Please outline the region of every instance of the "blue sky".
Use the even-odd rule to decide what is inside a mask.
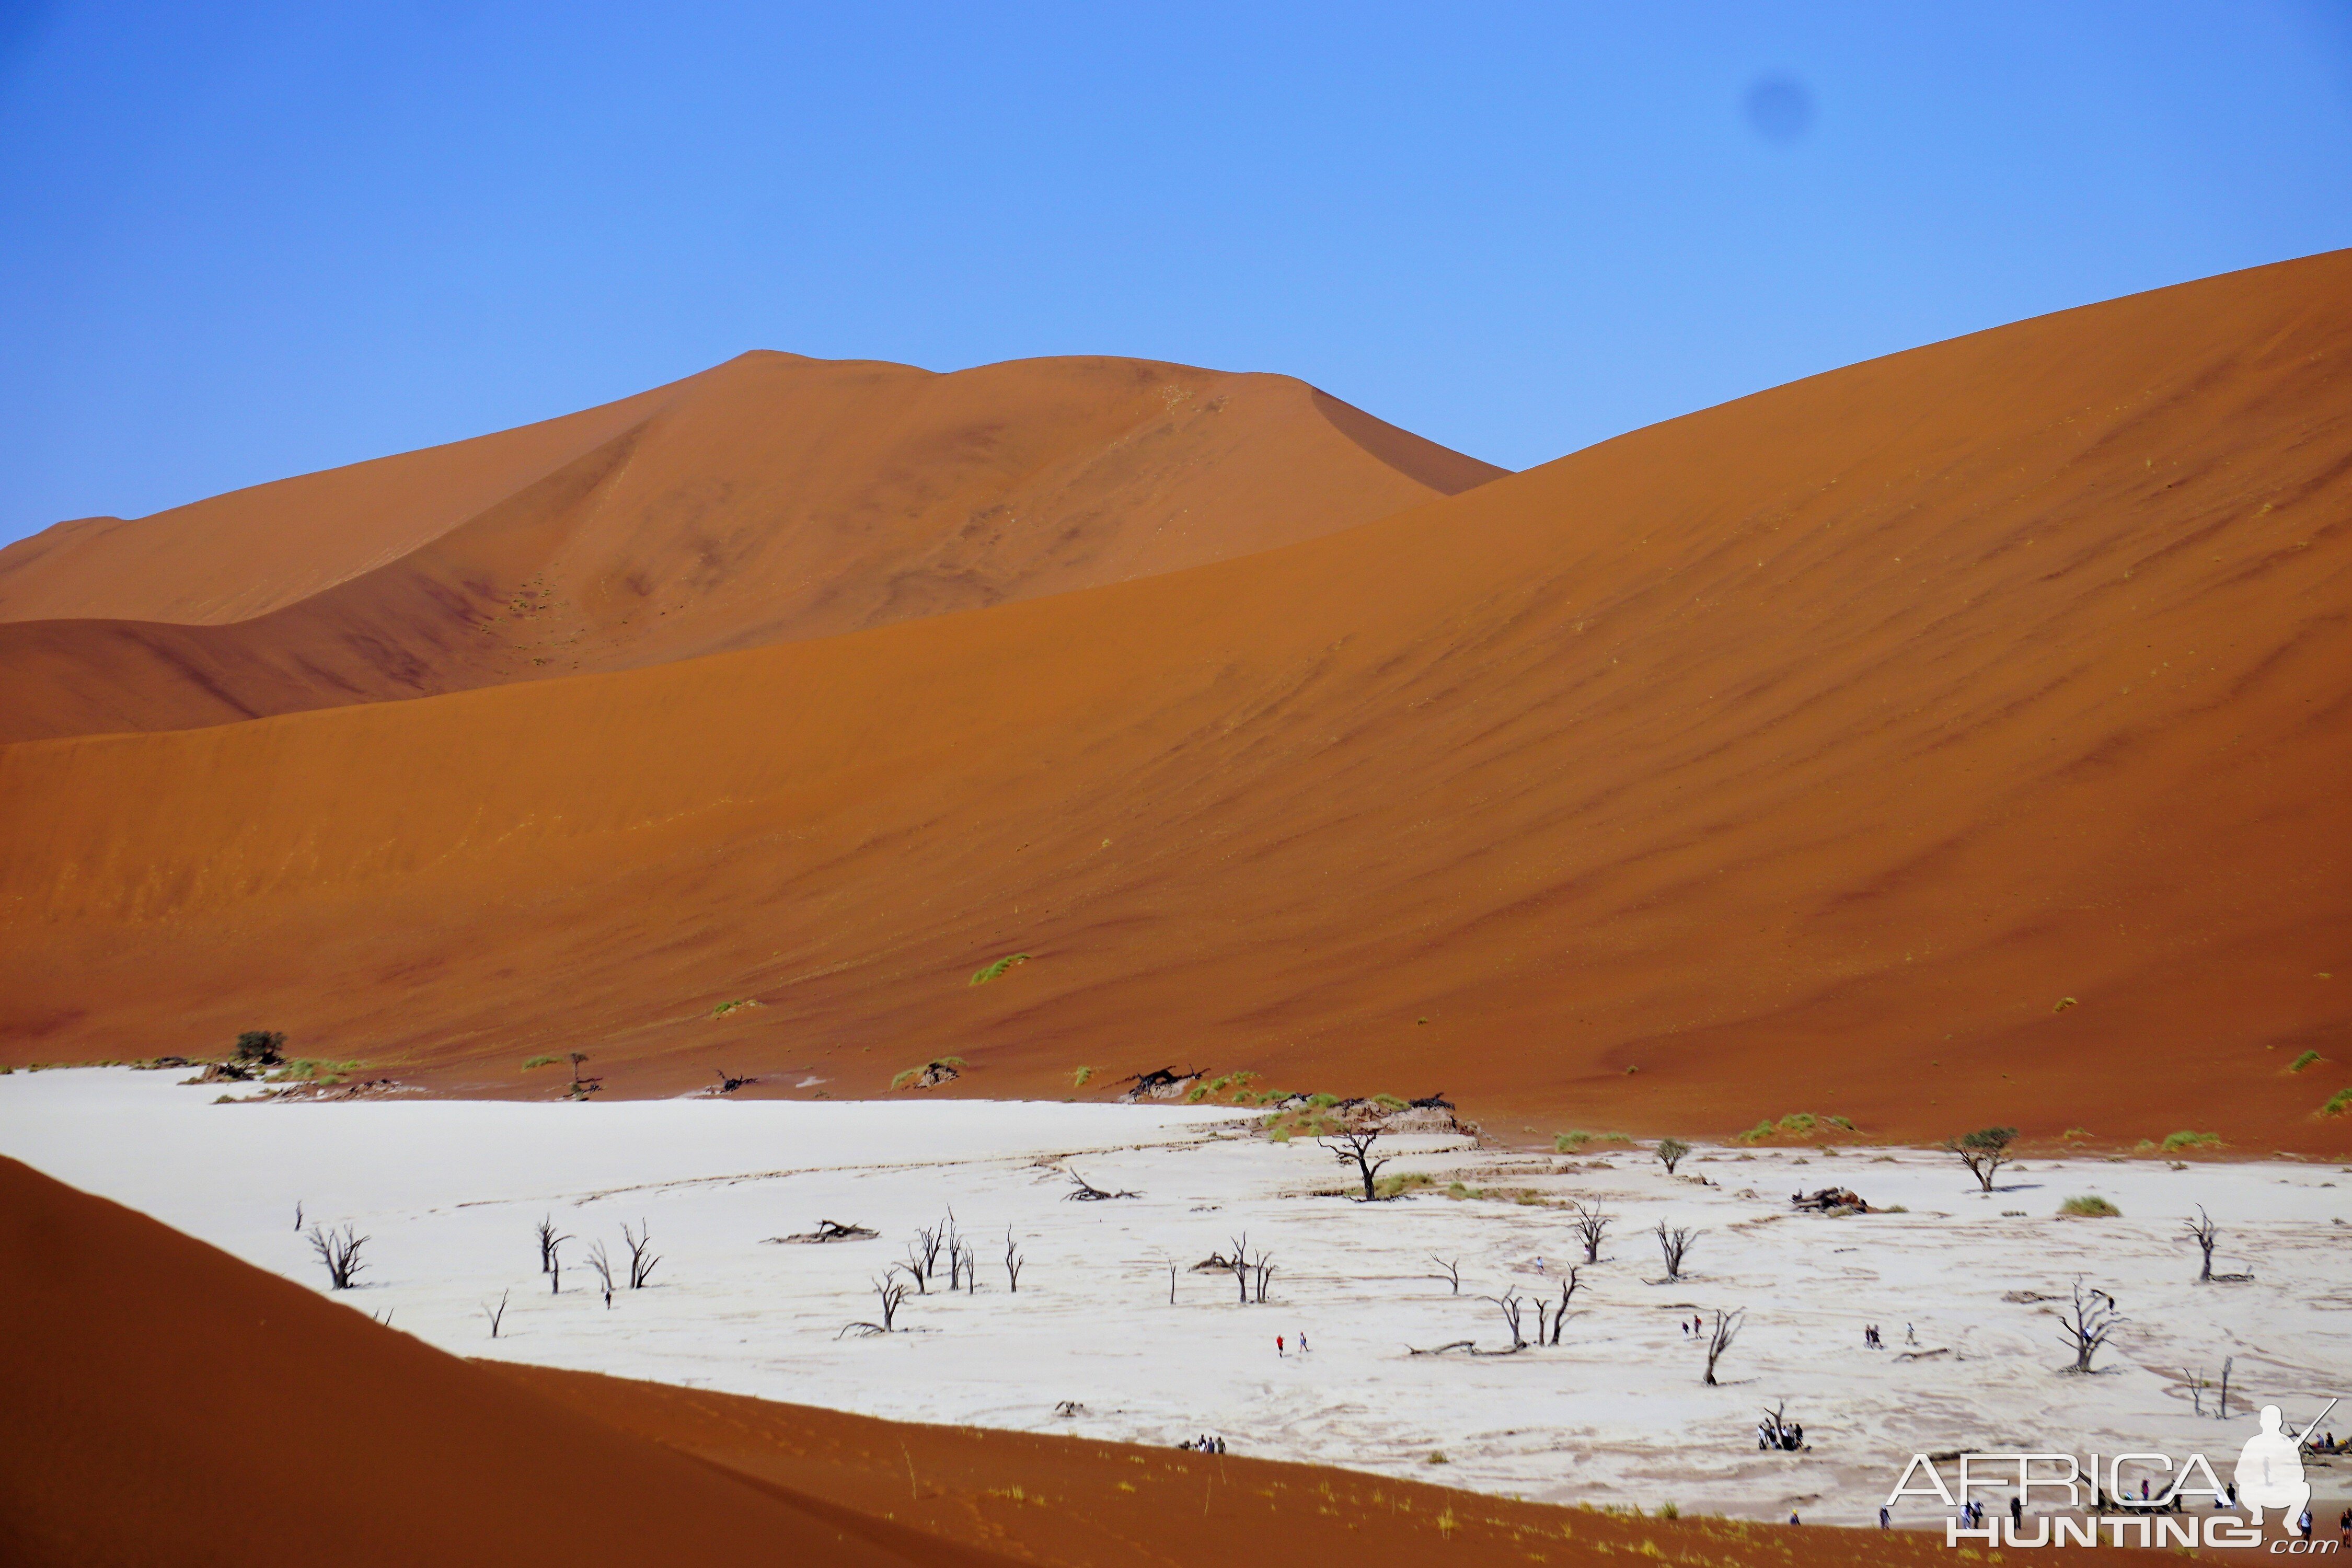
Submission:
[[[520,5],[446,0],[323,5],[0,4],[0,541],[74,515],[141,514],[247,483],[482,432],[626,395],[757,346],[954,368],[1006,358],[1100,352],[1296,374],[1393,421],[1491,460],[1523,468],[1629,428],[1831,367],[2024,316],[2352,243],[2352,5],[2283,0],[2212,5]]]

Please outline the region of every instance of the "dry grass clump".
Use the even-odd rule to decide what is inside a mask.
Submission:
[[[2084,1194],[2067,1198],[2061,1206],[2060,1213],[2067,1216],[2094,1218],[2120,1217],[2121,1210],[2106,1198],[2094,1194]]]

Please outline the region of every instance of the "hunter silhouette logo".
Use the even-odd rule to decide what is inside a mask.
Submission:
[[[2179,1460],[2153,1450],[2082,1458],[2063,1453],[1989,1452],[1944,1456],[1958,1460],[1958,1486],[1948,1488],[1928,1455],[1914,1455],[1884,1505],[1891,1510],[1906,1497],[1931,1498],[1952,1513],[1944,1521],[1948,1546],[1972,1541],[2023,1550],[2050,1546],[2257,1548],[2265,1544],[2262,1525],[2268,1512],[2293,1531],[2310,1504],[2312,1489],[2304,1473],[2302,1447],[2339,1401],[2334,1398],[2297,1433],[2288,1428],[2278,1405],[2263,1406],[2254,1434],[2245,1441],[2233,1471],[2234,1487],[2226,1489],[2205,1455],[2193,1453]],[[2268,1543],[2272,1552],[2329,1553],[2337,1542],[2288,1539]],[[2002,1513],[1996,1500],[2010,1495],[2009,1511]],[[2126,1468],[2145,1479],[2127,1483]]]

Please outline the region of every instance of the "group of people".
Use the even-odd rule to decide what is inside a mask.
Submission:
[[[1779,1450],[1794,1452],[1804,1448],[1801,1423],[1780,1423],[1769,1416],[1758,1423],[1759,1451]]]
[[[1705,1331],[1703,1319],[1696,1314],[1693,1319],[1688,1321],[1678,1321],[1685,1336],[1704,1336]]]
[[[1287,1338],[1282,1335],[1276,1335],[1277,1357],[1286,1356],[1290,1353]],[[1303,1355],[1307,1353],[1308,1347],[1307,1336],[1303,1330],[1297,1334],[1297,1353]]]
[[[1181,1450],[1216,1454],[1223,1454],[1226,1450],[1225,1441],[1220,1436],[1203,1434],[1194,1438],[1181,1441],[1175,1446]]]

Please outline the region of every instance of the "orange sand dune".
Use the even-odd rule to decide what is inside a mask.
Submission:
[[[1935,1536],[1661,1520],[1563,1510],[1317,1468],[1027,1434],[919,1426],[557,1370],[458,1360],[364,1317],[366,1290],[336,1302],[0,1157],[1,1334],[0,1558],[13,1564],[924,1564],[958,1568],[1018,1562],[1076,1568],[1182,1568],[1238,1563],[1345,1561],[1360,1564],[1588,1563],[1622,1553],[1727,1565],[1776,1563],[1930,1563],[1946,1550]]]
[[[0,1295],[0,1560],[25,1565],[270,1564],[594,1563],[991,1564],[1009,1560],[718,1469],[454,1358],[133,1213],[0,1158],[0,1253],[10,1284]]]
[[[417,696],[810,637],[1168,571],[1328,532],[1486,481],[1502,471],[1410,436],[1290,379],[1102,358],[1034,361],[940,375],[900,365],[757,353],[623,404],[472,443],[272,485],[101,532],[69,524],[0,552],[0,741],[215,724],[318,707]]]
[[[951,1052],[970,1064],[950,1093],[1067,1094],[1074,1066],[1250,1068],[1298,1089],[1448,1090],[1495,1126],[1725,1133],[1790,1110],[1844,1114],[1875,1136],[1925,1140],[1994,1121],[2126,1142],[2195,1127],[2244,1148],[2342,1149],[2347,1123],[2314,1114],[2352,1070],[2352,254],[2336,254],[2144,295],[1893,356],[1703,412],[1374,522],[1184,572],[652,668],[167,733],[27,742],[0,752],[0,1020],[16,1061],[191,1051],[255,1026],[459,1093],[541,1092],[517,1069],[532,1051],[586,1048],[616,1094],[673,1092],[730,1067],[823,1077],[831,1094],[882,1093],[893,1071]],[[981,964],[1017,952],[1034,960],[974,987]]]

